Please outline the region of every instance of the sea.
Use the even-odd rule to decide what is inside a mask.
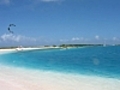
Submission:
[[[110,46],[102,47],[104,46],[99,46],[97,47],[88,47],[68,48],[60,49],[62,48],[54,49],[48,49],[25,51],[14,52],[10,53],[2,54],[0,56],[0,65],[5,65],[5,66],[21,68],[29,70],[34,70],[46,71],[62,73],[67,74],[75,74],[79,75],[92,76],[110,78],[114,78],[120,80],[120,46]]]

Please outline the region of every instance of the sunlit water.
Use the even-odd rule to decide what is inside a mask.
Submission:
[[[120,47],[118,46],[110,46],[106,47],[93,47],[81,48],[65,49],[61,49],[43,50],[25,51],[18,52],[6,54],[0,55],[0,64],[10,66],[16,67],[29,69],[33,70],[34,69],[46,71],[51,71],[63,73],[79,74],[92,76],[96,76],[114,78],[120,78]]]

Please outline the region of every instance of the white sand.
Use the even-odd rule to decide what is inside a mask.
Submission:
[[[7,49],[0,49],[0,54],[11,53],[12,52],[25,51],[36,50],[45,49],[49,49],[53,48],[51,49],[60,48],[58,47],[47,47],[35,48],[27,47],[29,48],[19,48]]]
[[[94,77],[84,76],[65,74],[56,73],[50,72],[46,72],[34,70],[30,70],[19,68],[8,67],[0,65],[0,90],[120,90],[120,80],[107,78],[106,79],[104,78]]]
[[[8,53],[15,52],[17,50],[15,49],[0,49],[0,54]]]

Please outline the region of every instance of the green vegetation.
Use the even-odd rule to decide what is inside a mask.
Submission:
[[[10,49],[17,48],[17,46],[13,46],[9,47],[0,47],[0,49]]]
[[[53,47],[57,47],[57,45],[53,45]]]
[[[48,45],[44,45],[44,47],[51,47]]]
[[[103,44],[62,44],[58,47],[68,48],[66,47],[78,47],[91,46],[103,46]]]

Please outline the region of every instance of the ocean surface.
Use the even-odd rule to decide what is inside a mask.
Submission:
[[[24,51],[17,52],[13,53],[3,54],[0,55],[0,64],[3,65],[22,68],[34,70],[52,71],[55,72],[66,73],[82,75],[95,76],[101,77],[112,78],[120,79],[120,46],[108,46],[104,47],[90,47],[80,48],[62,49],[54,49],[42,50]]]

